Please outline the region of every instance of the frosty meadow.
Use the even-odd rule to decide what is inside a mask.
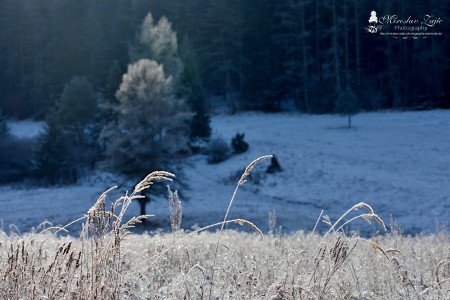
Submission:
[[[226,208],[234,185],[248,162],[255,158],[269,153],[277,156],[283,170],[275,176],[265,173],[266,165],[254,171],[250,182],[239,192],[239,200],[231,214],[232,218],[246,217],[265,232],[269,230],[268,217],[270,212],[275,212],[277,218],[276,228],[286,233],[304,229],[309,230],[323,209],[332,219],[336,219],[351,206],[362,201],[370,204],[384,220],[390,223],[391,217],[405,233],[435,232],[437,227],[444,226],[450,218],[450,156],[450,115],[445,109],[421,112],[392,112],[362,113],[354,118],[354,129],[345,130],[346,120],[338,116],[322,115],[242,113],[233,116],[221,115],[212,118],[212,127],[217,129],[215,134],[229,140],[238,132],[245,132],[245,138],[250,146],[246,153],[234,156],[220,164],[208,164],[205,155],[195,155],[182,162],[180,170],[171,170],[184,185],[176,187],[180,191],[184,214],[182,228],[189,229],[194,223],[201,227],[217,222]],[[134,183],[116,175],[104,173],[93,173],[74,185],[34,188],[26,185],[0,186],[1,218],[4,230],[8,231],[9,224],[15,224],[21,232],[28,231],[46,219],[55,225],[63,225],[83,216],[101,192],[114,185],[120,186],[114,198],[133,188]],[[166,195],[153,195],[148,211],[155,216],[151,220],[168,230],[170,226]],[[358,222],[349,227],[369,234],[375,229]],[[139,206],[133,203],[127,212],[127,217],[139,215]],[[29,126],[15,127],[19,136],[22,127],[28,131]],[[327,230],[325,225],[320,231]]]
[[[167,172],[152,172],[136,185],[131,193],[118,198],[108,210],[105,200],[111,189],[104,192],[83,218],[75,220],[84,222],[79,239],[56,236],[57,232],[66,231],[66,227],[53,227],[29,234],[20,235],[0,233],[2,276],[5,280],[0,283],[0,295],[5,299],[99,299],[226,299],[404,299],[446,299],[450,287],[448,235],[443,233],[415,238],[401,236],[394,227],[389,235],[375,236],[371,239],[364,239],[355,234],[346,235],[344,226],[360,218],[369,223],[374,220],[386,231],[385,224],[368,204],[361,202],[354,205],[335,222],[325,215],[322,220],[330,227],[322,236],[315,233],[316,226],[308,236],[302,232],[286,236],[271,233],[266,238],[256,225],[246,219],[227,219],[238,191],[246,182],[256,165],[272,156],[263,156],[251,162],[241,175],[222,221],[190,232],[180,231],[179,224],[181,212],[178,196],[169,189],[170,217],[173,232],[169,234],[133,235],[128,231],[147,216],[134,217],[127,221],[123,217],[130,204],[140,197],[139,193],[149,188],[158,180],[171,181],[174,175]],[[223,230],[227,222],[250,226],[258,235]],[[220,226],[220,230],[215,233],[202,232],[214,226]]]
[[[3,0],[0,9],[0,300],[33,299],[141,299],[262,300],[345,299],[350,300],[405,299],[450,300],[450,98],[448,61],[450,5],[444,0],[374,1],[360,0],[331,1],[285,0],[82,0]]]

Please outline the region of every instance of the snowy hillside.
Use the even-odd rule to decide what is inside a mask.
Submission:
[[[267,231],[269,212],[276,211],[277,227],[286,232],[303,229],[308,230],[312,229],[321,211],[334,220],[354,204],[361,201],[369,203],[387,224],[391,216],[406,233],[417,233],[423,231],[435,231],[436,225],[450,221],[450,111],[438,110],[422,112],[395,112],[365,113],[354,116],[355,129],[345,129],[346,119],[332,115],[320,115],[244,113],[232,116],[226,115],[214,117],[212,123],[213,131],[228,141],[238,132],[245,133],[245,139],[250,145],[249,151],[219,164],[207,164],[205,155],[196,155],[183,162],[182,171],[176,173],[184,184],[180,190],[183,202],[183,228],[190,228],[193,224],[206,225],[222,219],[240,174],[250,161],[262,155],[275,154],[278,158],[284,172],[273,174],[264,173],[269,163],[264,162],[254,169],[252,179],[239,190],[230,217],[240,217],[248,219]],[[0,187],[0,216],[5,230],[12,222],[21,230],[28,230],[46,219],[56,224],[65,224],[83,215],[105,189],[116,184],[123,184],[120,178],[105,174],[94,174],[76,186],[49,188],[14,187],[6,186]],[[168,228],[168,205],[163,198],[149,204],[149,212],[156,214],[153,222]],[[370,225],[356,222],[351,228],[370,232],[382,229],[377,225]],[[130,209],[129,216],[139,214],[137,204]],[[121,185],[120,192],[131,189],[132,183]]]

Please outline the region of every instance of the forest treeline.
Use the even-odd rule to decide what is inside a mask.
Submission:
[[[127,73],[127,66],[132,60],[133,50],[138,40],[142,21],[150,11],[157,21],[164,15],[171,23],[179,42],[189,38],[199,68],[203,85],[207,94],[221,96],[232,110],[278,110],[290,102],[288,108],[310,113],[334,112],[337,97],[348,88],[356,95],[361,109],[449,107],[449,40],[450,3],[442,0],[420,1],[387,1],[345,0],[341,1],[281,0],[276,1],[256,0],[0,0],[0,106],[4,114],[18,118],[45,118],[60,97],[65,85],[77,75],[87,78],[99,99],[114,95],[121,82],[121,74]],[[390,14],[421,17],[428,14],[437,16],[444,20],[441,26],[442,36],[406,40],[371,34],[366,29],[371,10],[376,10],[379,16]]]
[[[136,177],[143,176],[151,170],[169,168],[174,159],[198,152],[208,154],[210,163],[219,162],[230,153],[228,143],[215,137],[209,140],[211,133],[208,99],[221,99],[231,113],[241,110],[262,110],[266,111],[295,110],[308,113],[337,112],[348,116],[348,127],[351,127],[351,116],[361,110],[392,108],[423,109],[449,106],[449,46],[447,18],[450,14],[450,4],[446,1],[379,1],[375,7],[367,0],[281,0],[277,1],[243,0],[0,0],[0,174],[0,183],[31,178],[52,184],[75,182],[93,169],[105,169]],[[432,30],[442,31],[442,35],[416,39],[401,39],[368,32],[369,21],[378,13],[379,17],[389,14],[404,18],[422,18],[426,15],[441,20]],[[40,119],[46,122],[45,131],[36,138],[20,139],[10,134],[6,120],[11,117]]]

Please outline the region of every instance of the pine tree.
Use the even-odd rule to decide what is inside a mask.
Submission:
[[[66,84],[57,104],[57,108],[54,115],[56,122],[64,128],[74,130],[78,135],[86,124],[93,120],[97,111],[97,107],[96,96],[92,86],[86,78],[82,77],[73,77],[70,82]]]
[[[73,162],[78,164],[77,168],[82,168],[83,165],[92,165],[95,154],[91,150],[95,152],[93,148],[92,135],[97,135],[90,128],[94,122],[98,112],[96,96],[92,86],[86,78],[82,77],[74,77],[65,87],[58,101],[56,110],[50,118],[50,122],[53,122],[55,127],[59,127],[63,132],[71,137],[69,141],[72,145],[72,147],[67,148],[73,150],[78,148],[81,149],[85,148],[90,151],[82,151],[79,153],[73,153]]]
[[[106,142],[106,155],[111,158],[111,164],[114,169],[130,175],[142,175],[165,165],[172,154],[186,148],[189,129],[187,125],[190,120],[191,116],[183,100],[175,97],[172,78],[171,76],[166,77],[162,66],[155,62],[147,59],[142,59],[128,67],[128,72],[123,76],[123,80],[116,95],[120,105],[114,107],[118,115],[117,124],[112,124],[105,129],[102,135]]]
[[[347,88],[340,92],[336,100],[335,105],[336,112],[337,112],[342,115],[347,116],[348,120],[348,128],[351,128],[352,124],[351,121],[351,117],[359,112],[359,104],[356,96],[352,89],[348,86],[347,87]]]
[[[138,59],[144,58],[153,60],[162,65],[166,75],[171,76],[176,83],[182,68],[182,64],[178,54],[178,45],[176,33],[172,30],[172,26],[166,17],[162,16],[156,25],[155,24],[151,13],[149,13],[144,20],[141,27],[140,38],[139,36],[140,47],[131,55]]]
[[[241,100],[244,109],[263,109],[267,111],[276,111],[280,110],[280,102],[287,92],[287,88],[275,79],[283,73],[283,65],[284,59],[283,48],[276,43],[277,27],[277,21],[274,15],[278,1],[253,0],[241,1],[244,7],[243,11],[246,31],[243,40],[243,52],[242,56],[245,58],[243,66],[243,72],[245,75],[245,84],[241,87],[242,91]]]
[[[116,100],[115,94],[119,87],[121,82],[123,73],[120,65],[118,61],[116,59],[112,64],[108,72],[105,89],[105,96],[108,102],[114,103]]]
[[[306,17],[307,17],[306,8],[310,3],[309,1],[289,0],[282,0],[278,6],[278,17],[280,20],[280,32],[276,35],[275,39],[278,44],[282,46],[285,52],[284,67],[284,73],[276,79],[281,81],[289,91],[289,95],[293,98],[297,108],[307,112],[311,112],[311,106],[309,86],[309,69],[313,62],[308,39],[310,35],[310,31],[306,25],[307,22]]]
[[[197,60],[193,51],[192,45],[188,37],[186,35],[180,49],[183,65],[183,69],[180,75],[179,86],[177,93],[179,97],[185,98],[187,103],[194,114],[190,125],[191,133],[191,137],[195,138],[196,137],[206,138],[210,136],[211,132],[209,115],[207,110],[205,97],[202,82],[198,68]]]
[[[246,60],[243,54],[243,39],[244,31],[243,26],[242,5],[241,0],[215,0],[208,2],[205,11],[205,18],[201,43],[202,44],[201,53],[204,74],[206,74],[210,85],[214,85],[224,100],[229,106],[233,114],[239,109],[239,102],[235,95],[241,92],[244,79],[243,67]]]
[[[33,158],[34,164],[33,169],[36,176],[40,178],[44,178],[48,180],[50,184],[53,184],[65,182],[72,182],[76,181],[75,171],[68,168],[71,164],[70,160],[67,154],[68,152],[68,136],[57,126],[50,122],[50,123],[46,130],[39,138],[33,154]]]
[[[98,157],[97,134],[93,127],[98,108],[95,94],[92,86],[86,78],[82,77],[74,77],[70,82],[66,84],[57,103],[56,108],[47,120],[49,128],[43,136],[38,144],[35,160],[37,173],[43,173],[53,184],[59,173],[67,182],[74,182],[81,173],[83,169],[92,167],[95,161]]]
[[[8,137],[9,130],[6,123],[6,118],[3,114],[1,110],[0,111],[0,139],[5,138],[7,135]]]
[[[100,119],[103,124],[116,120],[117,116],[116,112],[113,108],[118,105],[118,101],[116,97],[116,93],[120,86],[122,79],[124,73],[118,61],[115,60],[108,71],[108,75],[106,81],[105,90],[102,98],[99,103],[100,111]]]
[[[190,124],[191,132],[191,137],[209,137],[210,133],[209,118],[203,88],[203,84],[199,72],[196,58],[191,43],[186,36],[179,52],[178,42],[176,33],[172,30],[172,26],[166,17],[162,17],[155,25],[151,12],[146,17],[141,26],[139,41],[139,46],[133,49],[132,56],[151,59],[163,66],[164,73],[172,78],[175,93],[178,98],[184,98],[194,114]]]

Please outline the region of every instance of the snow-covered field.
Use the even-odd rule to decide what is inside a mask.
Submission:
[[[388,224],[391,217],[406,233],[431,232],[450,219],[450,110],[436,110],[421,112],[392,112],[362,113],[353,118],[354,129],[345,129],[346,119],[335,115],[321,115],[244,113],[232,116],[222,115],[213,118],[212,125],[215,134],[229,140],[238,132],[244,132],[251,149],[244,154],[236,155],[222,163],[213,165],[207,164],[205,155],[196,155],[183,162],[178,177],[183,183],[180,188],[183,204],[183,228],[189,228],[196,223],[200,226],[217,222],[222,219],[240,174],[250,161],[262,155],[273,154],[277,156],[283,169],[282,173],[268,174],[264,172],[270,162],[264,162],[254,169],[252,179],[239,190],[229,217],[247,218],[267,232],[269,212],[274,211],[277,218],[277,228],[283,232],[312,229],[321,211],[335,220],[350,207],[360,201],[370,204],[382,219]],[[54,224],[65,224],[82,216],[106,188],[120,184],[119,193],[132,188],[132,183],[123,183],[119,177],[104,173],[91,175],[75,186],[44,188],[34,188],[26,186],[0,186],[0,215],[5,231],[12,222],[23,232],[47,219]],[[161,198],[148,205],[149,213],[155,213],[154,222],[165,228],[169,226],[167,201]],[[376,224],[369,225],[360,221],[353,224],[350,228],[370,232],[382,229]],[[139,214],[137,203],[129,212],[130,216]]]

